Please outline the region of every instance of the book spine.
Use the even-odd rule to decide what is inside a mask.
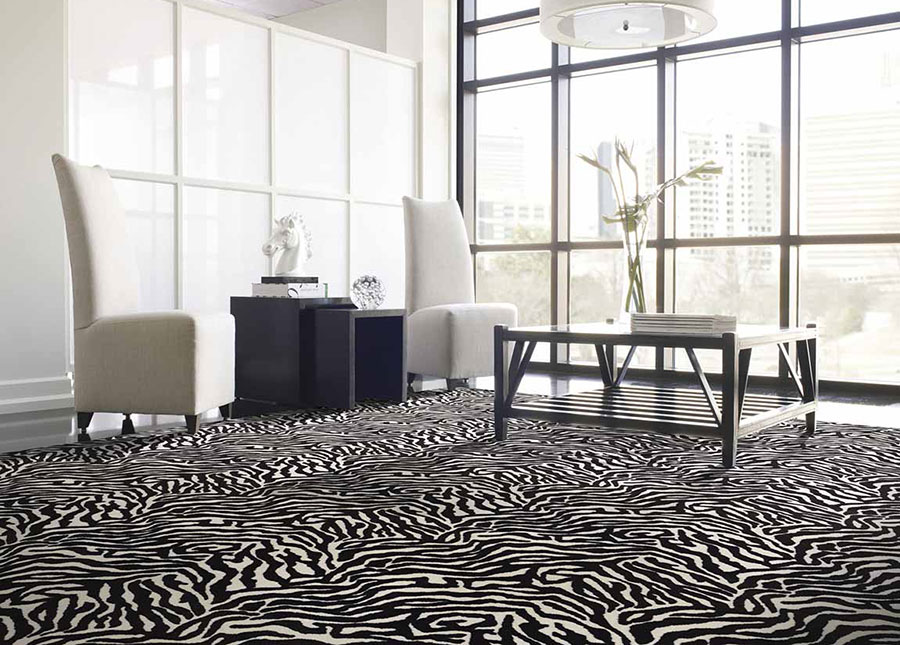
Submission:
[[[327,297],[327,285],[323,283],[315,284],[276,284],[256,283],[252,285],[252,296],[257,297],[302,298],[322,298]]]
[[[264,276],[260,278],[262,284],[318,284],[319,281],[317,276]]]

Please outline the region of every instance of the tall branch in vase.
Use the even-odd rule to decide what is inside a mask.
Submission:
[[[633,160],[633,144],[627,146],[617,138],[615,142],[615,167],[611,168],[602,165],[596,156],[578,155],[580,159],[607,176],[612,186],[617,208],[614,214],[602,216],[607,224],[621,224],[626,264],[626,279],[623,298],[623,313],[647,312],[644,284],[643,261],[650,207],[672,186],[685,186],[698,181],[706,181],[722,173],[722,167],[711,161],[707,161],[676,177],[660,184],[647,193],[641,193],[639,171]]]

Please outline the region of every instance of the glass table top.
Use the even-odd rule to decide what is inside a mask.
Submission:
[[[599,322],[597,323],[577,323],[561,325],[527,326],[510,328],[508,332],[521,333],[550,334],[555,333],[573,335],[608,335],[673,336],[708,336],[712,337],[721,336],[723,332],[707,332],[659,331],[649,332],[645,331],[633,332],[629,323],[617,322]],[[781,327],[777,325],[747,324],[738,324],[735,333],[740,339],[786,335],[809,334],[815,335],[815,329],[803,327]]]

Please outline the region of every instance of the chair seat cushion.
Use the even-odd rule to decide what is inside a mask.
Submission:
[[[449,379],[468,378],[493,374],[493,340],[494,326],[499,324],[513,326],[517,325],[517,309],[515,305],[504,303],[478,303],[439,305],[417,310],[408,317],[407,370],[412,373]]]
[[[230,402],[234,399],[234,318],[228,313],[191,313],[180,310],[104,317],[75,332],[75,371],[74,378],[76,410],[88,412],[118,412],[193,415]]]

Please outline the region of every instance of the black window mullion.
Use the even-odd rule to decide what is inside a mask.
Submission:
[[[456,143],[457,147],[456,164],[456,199],[465,222],[470,223],[469,240],[470,244],[477,243],[477,214],[475,206],[475,166],[476,160],[475,141],[475,94],[465,89],[465,82],[475,77],[476,53],[476,40],[474,35],[466,30],[465,25],[476,17],[476,0],[459,0],[457,7],[457,92],[456,100],[457,118]],[[478,287],[477,253],[472,251],[473,286],[476,294]]]
[[[791,173],[792,151],[792,88],[793,78],[791,45],[792,10],[793,0],[782,0],[781,44],[781,175],[779,265],[779,324],[784,327],[791,326],[791,248],[789,243],[791,231],[791,198],[792,178]],[[786,379],[789,375],[785,364],[779,361],[779,377]]]
[[[551,79],[551,121],[550,170],[551,174],[550,189],[550,238],[551,242],[550,263],[550,322],[552,326],[558,324],[558,316],[557,307],[559,300],[557,254],[556,246],[558,231],[558,206],[559,184],[558,178],[559,160],[559,111],[558,107],[559,91],[559,54],[560,46],[554,42],[552,46]],[[556,344],[551,344],[550,351],[550,363],[554,365],[558,364],[558,354]]]
[[[569,240],[569,193],[570,85],[569,77],[561,70],[569,61],[570,49],[566,46],[554,45],[553,69],[553,127],[554,139],[551,153],[553,157],[553,181],[551,238],[553,245],[551,276],[553,293],[551,318],[552,324],[567,324],[569,320],[570,293],[569,282],[570,270],[569,253],[565,246]],[[551,363],[555,365],[561,361],[568,362],[569,358],[568,346],[551,346]]]
[[[667,50],[660,48],[657,52],[657,122],[656,126],[657,166],[657,183],[665,182],[669,173],[673,170],[675,157],[674,116],[675,95],[674,60],[669,57]],[[667,273],[666,269],[667,255],[665,244],[670,230],[674,235],[674,229],[667,226],[667,222],[674,222],[674,196],[670,199],[663,193],[657,205],[656,239],[660,245],[656,254],[656,300],[658,312],[665,312],[667,304],[675,305],[667,302]],[[665,348],[657,348],[656,353],[656,369],[661,372],[665,366]]]

